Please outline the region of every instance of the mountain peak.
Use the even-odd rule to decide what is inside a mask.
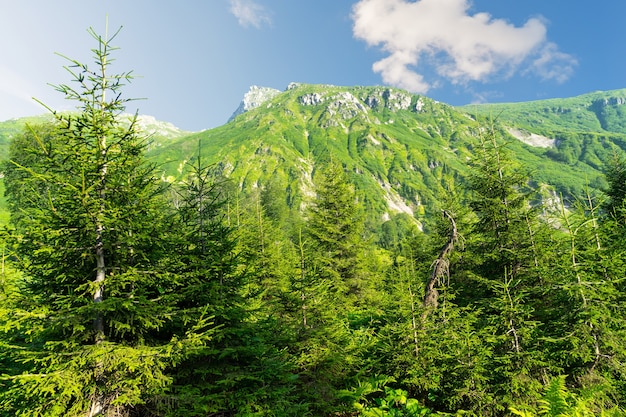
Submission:
[[[180,129],[171,123],[157,120],[154,116],[146,115],[138,115],[137,118],[136,125],[141,132],[150,136],[158,136],[166,138],[175,138],[187,135],[187,134],[192,133]],[[130,114],[126,116],[130,119],[134,116]]]
[[[239,106],[227,121],[230,121],[238,115],[258,107],[282,92],[279,90],[267,87],[261,87],[254,85],[249,88],[249,91],[244,96]]]

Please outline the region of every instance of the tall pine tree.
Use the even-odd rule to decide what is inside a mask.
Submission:
[[[363,285],[359,268],[359,257],[363,257],[364,241],[364,218],[357,200],[355,191],[340,163],[332,160],[327,165],[322,167],[316,174],[316,199],[309,209],[307,221],[308,225],[307,229],[315,249],[319,266],[320,273],[330,280],[332,284],[340,294],[357,294]]]
[[[164,201],[154,168],[144,160],[145,141],[136,130],[136,115],[128,120],[122,115],[128,100],[120,95],[123,85],[132,79],[132,73],[109,75],[113,40],[117,34],[101,36],[89,29],[98,46],[93,49],[95,68],[68,58],[73,84],[55,87],[68,99],[77,102],[78,112],[53,113],[53,124],[43,127],[32,127],[12,142],[10,160],[5,169],[7,192],[15,233],[13,248],[18,267],[24,276],[13,314],[5,318],[4,329],[13,328],[12,341],[6,353],[24,364],[9,377],[10,385],[2,396],[2,407],[16,414],[46,416],[131,414],[132,409],[139,413],[165,391],[171,380],[165,371],[181,359],[183,351],[206,340],[211,333],[203,316],[194,323],[198,332],[189,332],[191,325],[177,334],[161,332],[172,316],[172,306],[163,302],[163,296],[175,289],[171,276],[159,265],[164,254],[167,231],[163,229]]]
[[[467,250],[476,261],[469,274],[471,285],[458,301],[472,304],[482,309],[483,322],[478,325],[484,333],[484,343],[493,350],[494,369],[490,377],[491,389],[505,404],[521,398],[533,398],[540,387],[538,370],[543,366],[541,353],[536,348],[537,339],[540,335],[535,309],[541,276],[539,268],[539,255],[544,252],[538,250],[536,238],[539,228],[538,216],[531,203],[535,192],[530,186],[529,176],[510,158],[505,143],[500,137],[492,124],[480,137],[473,163],[474,167],[470,185],[473,194],[469,203],[477,219],[471,238],[467,243]]]

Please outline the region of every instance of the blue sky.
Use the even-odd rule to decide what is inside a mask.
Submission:
[[[103,34],[108,15],[109,33],[123,26],[114,44],[119,46],[111,72],[133,71],[138,77],[123,91],[127,97],[146,98],[132,103],[128,110],[150,115],[187,130],[200,130],[224,124],[251,84],[282,89],[292,82],[344,85],[395,85],[456,106],[476,102],[510,102],[573,96],[599,90],[626,88],[626,0],[417,0],[149,0],[0,0],[0,120],[46,112],[33,97],[56,109],[72,108],[49,84],[68,83],[71,77],[61,68],[67,63],[55,52],[90,63],[90,49],[97,45],[87,32],[88,26]]]

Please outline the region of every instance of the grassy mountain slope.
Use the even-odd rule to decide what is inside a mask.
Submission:
[[[215,174],[231,178],[243,192],[251,191],[271,181],[279,183],[286,191],[284,198],[294,207],[299,207],[313,196],[313,178],[319,165],[331,158],[339,161],[347,168],[372,219],[379,222],[397,213],[406,213],[419,219],[437,211],[437,205],[450,190],[451,183],[464,181],[469,173],[469,164],[480,133],[492,120],[497,133],[509,142],[508,146],[514,156],[530,173],[537,183],[550,185],[558,194],[577,195],[585,187],[600,188],[604,186],[601,170],[616,149],[626,149],[626,90],[592,93],[578,97],[521,103],[478,105],[457,108],[397,89],[382,87],[343,87],[323,85],[292,84],[285,92],[271,96],[257,107],[238,115],[225,125],[202,132],[192,133],[180,131],[170,124],[143,117],[138,126],[153,140],[147,154],[163,171],[163,177],[175,182],[186,174],[186,162],[200,154],[203,164],[212,164]],[[0,158],[6,158],[10,138],[28,123],[36,123],[46,119],[39,117],[0,122]]]
[[[179,138],[190,134],[190,132],[180,130],[170,123],[156,120],[153,116],[140,115],[137,122],[138,128],[151,140],[153,147],[158,147],[174,138]],[[51,114],[45,114],[34,116],[7,120],[0,123],[0,158],[5,159],[8,154],[8,148],[11,137],[21,132],[29,125],[36,125],[53,121],[54,119]],[[129,120],[132,115],[128,115],[121,120]]]
[[[184,173],[184,163],[199,151],[204,164],[214,164],[215,173],[233,178],[244,191],[261,186],[271,179],[281,181],[288,193],[286,197],[292,205],[300,205],[312,192],[312,178],[319,163],[331,158],[338,160],[350,171],[365,204],[380,220],[400,211],[419,217],[436,211],[437,202],[442,199],[452,181],[463,181],[469,173],[468,161],[472,156],[472,148],[478,144],[477,136],[487,123],[491,108],[484,106],[458,109],[402,90],[383,87],[343,87],[320,85],[294,84],[286,91],[220,127],[174,140],[151,153],[172,180]],[[517,159],[530,171],[537,182],[551,185],[557,191],[567,194],[580,192],[587,183],[596,188],[603,187],[600,171],[606,153],[620,145],[621,133],[589,133],[576,125],[568,130],[566,121],[562,121],[562,135],[574,135],[573,143],[581,138],[583,149],[586,135],[605,137],[603,152],[596,160],[584,151],[585,157],[573,162],[561,157],[558,141],[548,147],[531,146],[516,138],[521,134],[538,136],[545,131],[537,128],[531,118],[517,122],[516,105],[511,105],[505,118],[505,110],[498,109],[499,116],[495,126],[501,136],[510,141],[509,147]]]
[[[466,106],[462,108],[469,112],[477,112],[495,117],[501,120],[518,126],[537,130],[545,133],[563,131],[573,131],[591,133],[611,133],[626,134],[626,89],[608,91],[601,91],[570,98],[542,100],[518,103],[488,104]]]
[[[154,155],[171,175],[176,175],[181,160],[189,159],[198,148],[200,142],[202,158],[205,163],[216,164],[216,172],[236,179],[242,189],[248,190],[263,184],[272,178],[281,180],[289,192],[287,197],[292,204],[300,204],[312,191],[311,179],[318,164],[330,158],[338,160],[348,168],[367,205],[379,214],[394,212],[421,213],[424,205],[432,205],[437,201],[446,171],[454,174],[464,169],[462,162],[468,154],[466,147],[454,148],[458,136],[468,135],[473,122],[464,115],[458,115],[453,108],[399,90],[371,87],[344,88],[331,86],[298,85],[264,103],[261,107],[242,114],[226,125],[175,141]]]
[[[603,170],[607,160],[611,158],[616,148],[626,150],[626,89],[602,92],[596,92],[571,98],[544,100],[521,103],[493,104],[463,107],[463,110],[477,114],[497,118],[500,123],[507,126],[516,127],[525,132],[530,132],[554,140],[554,146],[546,150],[545,156],[554,161],[579,167],[592,183],[597,170]]]

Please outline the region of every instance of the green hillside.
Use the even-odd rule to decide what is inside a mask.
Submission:
[[[482,128],[492,119],[500,137],[509,142],[508,147],[537,183],[549,185],[555,192],[567,196],[580,193],[585,187],[604,188],[601,172],[605,162],[616,148],[625,148],[624,133],[603,131],[596,117],[596,125],[591,124],[595,113],[585,109],[586,124],[576,124],[549,113],[555,119],[551,124],[541,123],[538,118],[543,108],[574,108],[574,103],[595,102],[584,98],[494,106],[485,105],[457,108],[400,90],[383,87],[343,87],[320,85],[293,84],[287,90],[220,127],[176,139],[149,152],[172,181],[184,174],[184,161],[189,161],[201,148],[202,163],[214,165],[215,174],[231,178],[245,191],[261,186],[271,179],[279,181],[287,191],[286,200],[297,208],[311,192],[311,180],[319,163],[332,158],[342,163],[348,170],[373,218],[384,219],[396,213],[408,213],[419,219],[436,211],[437,203],[447,191],[450,183],[467,178],[468,165]],[[522,139],[530,135],[552,141],[550,146],[532,146]],[[597,126],[597,130],[581,130],[587,126]],[[559,126],[559,130],[549,130],[545,126]],[[618,126],[617,121],[611,121],[611,126]]]
[[[603,92],[596,92],[571,98],[545,100],[521,103],[491,104],[463,107],[464,110],[496,118],[504,125],[523,129],[554,140],[554,146],[546,151],[545,155],[551,160],[581,167],[592,176],[594,170],[603,170],[606,161],[611,158],[615,147],[626,150],[626,89]]]
[[[626,102],[626,89],[609,91],[601,91],[570,98],[552,99],[518,103],[488,104],[466,106],[462,108],[469,112],[476,112],[486,115],[491,115],[505,122],[546,134],[553,132],[566,131],[593,133],[611,133],[626,134],[626,110],[623,106]]]
[[[324,85],[292,84],[286,91],[271,96],[257,107],[239,115],[223,126],[197,133],[180,131],[170,124],[144,117],[139,125],[151,142],[148,154],[162,169],[164,177],[173,182],[185,176],[187,163],[200,152],[203,163],[212,165],[213,174],[231,178],[244,193],[268,183],[270,179],[286,189],[285,199],[290,206],[298,208],[312,195],[312,180],[319,164],[333,158],[348,169],[373,222],[379,222],[398,213],[406,213],[420,220],[437,211],[437,204],[453,182],[466,180],[469,161],[484,126],[492,124],[514,155],[535,181],[566,197],[579,194],[587,187],[601,189],[605,187],[602,171],[616,149],[626,149],[625,90],[593,93],[571,98],[518,103],[473,105],[457,108],[401,90],[384,87],[343,87]],[[0,122],[0,158],[7,154],[10,137],[22,130],[27,123],[40,123],[48,118],[42,116]]]

